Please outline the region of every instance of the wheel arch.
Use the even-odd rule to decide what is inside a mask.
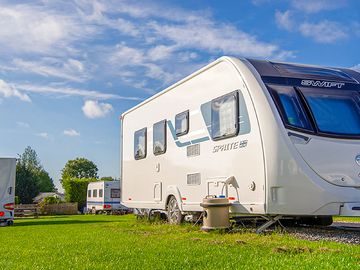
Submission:
[[[164,208],[166,211],[168,203],[172,195],[173,196],[174,196],[178,203],[179,209],[180,207],[181,212],[183,212],[182,202],[181,198],[181,194],[179,188],[175,185],[171,185],[166,188],[165,197],[164,203],[165,202]]]

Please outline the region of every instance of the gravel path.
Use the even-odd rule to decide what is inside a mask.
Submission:
[[[326,240],[331,241],[350,244],[360,244],[360,223],[339,222],[335,222],[329,227],[286,227],[286,232],[299,238],[314,241]]]

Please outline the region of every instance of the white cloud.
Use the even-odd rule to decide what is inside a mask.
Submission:
[[[84,67],[83,63],[75,59],[68,59],[63,62],[63,60],[54,58],[47,57],[37,61],[27,61],[20,59],[14,59],[13,63],[16,67],[24,72],[28,73],[28,72],[37,74],[48,77],[56,77],[72,81],[79,82],[83,82],[87,77],[84,71]]]
[[[70,87],[62,87],[46,86],[27,84],[15,84],[15,86],[23,91],[28,92],[44,94],[48,94],[60,96],[78,96],[90,98],[103,99],[113,99],[134,100],[143,100],[138,97],[129,97],[113,94],[90,90],[79,89]],[[0,81],[0,93],[1,91],[1,79]]]
[[[337,23],[332,21],[325,20],[316,24],[308,23],[304,23],[300,25],[299,29],[302,35],[311,38],[317,42],[322,43],[332,43],[342,39],[347,38],[347,34],[346,32],[341,25]]]
[[[73,129],[67,129],[63,131],[63,133],[64,135],[73,137],[74,136],[80,136],[80,132],[77,131]]]
[[[181,25],[177,24],[169,24],[153,22],[148,26],[153,29],[159,39],[159,37],[166,39],[175,43],[178,47],[187,49],[191,48],[202,49],[214,53],[231,54],[245,56],[268,57],[276,56],[281,51],[277,45],[259,41],[255,36],[246,33],[229,24],[218,23],[214,21],[206,20],[201,20],[186,24]]]
[[[282,12],[277,10],[275,13],[275,19],[277,24],[279,28],[286,29],[284,30],[290,31],[292,30],[294,26],[294,22],[292,20],[293,13],[289,10]]]
[[[35,135],[40,137],[44,139],[50,139],[49,134],[46,132],[42,132],[40,133],[36,133]]]
[[[158,45],[148,50],[147,54],[149,59],[149,60],[153,61],[164,60],[169,58],[174,51],[176,47],[172,46]]]
[[[30,124],[25,122],[19,121],[15,123],[18,125],[16,126],[23,128],[30,128]]]
[[[90,100],[86,100],[84,106],[83,104],[82,110],[86,117],[92,119],[104,117],[108,114],[113,111],[113,108],[111,104],[107,103],[101,103],[97,101]]]
[[[12,97],[16,97],[23,101],[30,102],[32,101],[28,95],[21,92],[13,85],[9,84],[4,81],[0,79],[0,94],[4,96],[2,97],[8,98]]]
[[[30,52],[42,54],[50,53],[58,55],[63,55],[67,51],[71,50],[71,43],[77,40],[86,38],[89,34],[93,32],[91,26],[82,25],[80,21],[71,16],[54,11],[43,6],[35,4],[31,5],[21,4],[10,5],[2,4],[0,11],[0,41],[2,45],[0,50],[5,49],[14,52]]]
[[[359,72],[360,72],[360,64],[357,64],[359,65],[356,65],[353,67],[350,68],[353,69]]]
[[[293,7],[297,9],[306,13],[317,13],[321,11],[327,11],[337,9],[346,5],[347,0],[315,0],[317,1],[311,0],[292,0],[291,3]]]

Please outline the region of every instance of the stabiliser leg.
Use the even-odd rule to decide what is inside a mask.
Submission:
[[[257,229],[256,232],[257,234],[261,234],[265,229],[269,228],[269,227],[277,222],[279,222],[277,221],[283,217],[280,215],[273,217],[265,217],[264,215],[263,219],[264,218],[268,221],[266,222]]]

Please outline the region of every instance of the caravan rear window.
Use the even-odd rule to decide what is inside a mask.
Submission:
[[[91,190],[88,190],[88,197],[91,197]]]
[[[134,133],[134,157],[137,161],[146,157],[147,145],[147,128],[144,128],[139,130]]]
[[[97,189],[94,189],[93,192],[93,197],[96,198],[97,196]]]
[[[212,100],[211,105],[211,126],[212,136],[213,140],[218,140],[238,135],[239,126],[238,123],[239,113],[238,96],[238,92],[236,91]]]
[[[103,196],[103,189],[99,189],[99,197],[102,198]]]

